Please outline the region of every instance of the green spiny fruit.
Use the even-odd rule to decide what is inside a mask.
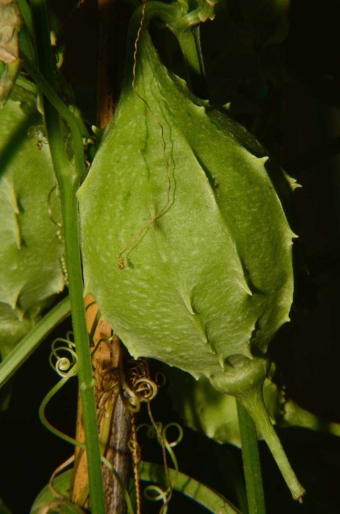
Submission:
[[[51,214],[58,222],[61,218],[60,202],[55,194],[49,195],[55,185],[55,180],[48,145],[42,140],[38,141],[28,135],[41,130],[42,119],[36,108],[36,95],[16,86],[11,98],[0,112],[0,248],[0,354],[2,359],[10,352],[13,347],[33,326],[40,319],[42,310],[53,297],[64,288],[64,280],[59,261],[63,254],[63,246],[56,237],[57,227],[52,220]],[[48,213],[51,206],[53,213]]]
[[[264,151],[254,138],[231,119],[191,95],[183,81],[169,73],[160,60],[150,38],[146,21],[138,43],[137,72],[128,74],[116,114],[105,133],[88,176],[78,193],[80,208],[86,290],[94,295],[101,311],[134,357],[152,357],[178,367],[197,377],[205,375],[216,389],[239,398],[247,408],[270,447],[295,498],[300,498],[303,491],[288,463],[263,404],[262,386],[268,370],[267,350],[269,342],[279,327],[289,319],[293,290],[292,247],[293,233],[289,226],[279,197],[274,186],[286,191],[294,188],[294,182],[270,164]]]

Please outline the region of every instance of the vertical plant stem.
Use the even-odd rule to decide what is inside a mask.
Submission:
[[[259,457],[257,436],[255,424],[243,405],[239,400],[236,400],[241,438],[243,463],[246,485],[248,501],[248,510],[249,514],[266,514],[265,505],[260,462]]]
[[[59,187],[62,206],[66,261],[69,281],[69,292],[71,307],[74,337],[76,346],[78,362],[78,372],[82,405],[89,474],[89,481],[92,509],[92,514],[104,514],[105,510],[99,442],[94,395],[94,385],[83,298],[83,289],[81,265],[78,211],[78,206],[75,194],[78,187],[80,178],[84,171],[84,158],[81,137],[77,128],[71,132],[74,140],[75,160],[75,166],[69,162],[66,152],[59,114],[49,102],[45,100],[44,105],[46,126],[52,159]],[[54,72],[50,46],[48,21],[46,4],[45,0],[31,0],[31,8],[36,40],[36,47],[39,67],[50,86],[54,87]]]

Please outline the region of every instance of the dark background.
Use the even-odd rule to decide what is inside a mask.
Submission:
[[[207,22],[202,28],[202,41],[208,76],[209,97],[219,105],[232,100],[233,114],[239,121],[252,130],[303,187],[294,193],[294,229],[299,236],[296,264],[296,294],[289,324],[282,327],[271,346],[271,352],[288,395],[303,407],[328,420],[340,422],[339,381],[339,269],[340,259],[339,220],[340,164],[336,154],[340,146],[336,138],[340,135],[339,53],[338,34],[340,3],[335,0],[326,0],[322,3],[299,0],[288,1],[284,28],[270,17],[260,1],[252,4],[261,6],[251,14],[246,1],[234,0],[222,5],[215,22]],[[73,452],[71,447],[50,434],[39,422],[38,413],[40,402],[57,379],[48,362],[51,343],[55,337],[64,337],[70,325],[65,321],[41,346],[19,371],[12,383],[12,400],[8,411],[0,413],[0,495],[14,514],[27,514],[35,497],[46,484],[53,470]],[[340,438],[299,428],[279,429],[280,437],[297,474],[308,491],[303,505],[292,502],[266,446],[260,445],[268,513],[337,514],[340,510]],[[73,11],[74,1],[55,0],[51,5],[65,50],[62,71],[66,81],[71,84],[77,102],[89,123],[95,123],[95,108],[97,65],[97,20],[96,1],[86,1]],[[232,459],[241,471],[240,451],[228,445],[221,446],[188,429],[183,441],[176,450],[181,470],[199,479],[233,500],[233,491],[225,472]],[[52,401],[47,410],[50,421],[63,431],[74,434],[77,384],[74,378]],[[155,38],[165,61],[181,73],[180,57],[174,43],[155,31]],[[164,387],[153,406],[156,418],[164,422],[177,420]],[[200,512],[197,506],[176,497],[168,512]],[[159,459],[157,444],[145,443],[145,458]],[[274,34],[275,44],[267,43]],[[154,512],[149,505],[147,512]]]

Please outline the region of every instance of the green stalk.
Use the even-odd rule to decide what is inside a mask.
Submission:
[[[236,400],[241,439],[243,463],[247,493],[249,514],[266,514],[262,478],[262,476],[259,455],[256,428],[252,419],[240,401]]]
[[[239,359],[229,364],[228,369],[224,372],[211,377],[212,384],[218,391],[226,393],[236,397],[246,410],[253,420],[262,437],[266,442],[273,456],[294,499],[302,503],[302,498],[305,491],[299,482],[290,464],[277,435],[265,406],[263,396],[263,384],[268,372],[269,364],[269,360],[262,357],[251,358],[239,356]],[[251,468],[251,461],[244,461],[245,468]],[[247,459],[253,459],[252,455],[248,455]],[[242,430],[242,421],[239,428]]]
[[[88,338],[83,297],[83,288],[80,251],[80,241],[78,211],[78,204],[75,194],[78,188],[80,179],[85,171],[82,141],[76,120],[72,119],[70,126],[73,138],[75,165],[71,164],[66,153],[59,114],[50,102],[44,102],[45,114],[45,120],[52,160],[59,187],[62,207],[66,262],[68,273],[70,299],[73,325],[73,329],[78,361],[78,373],[83,414],[83,418],[89,475],[89,480],[92,514],[105,514],[105,508],[99,440],[96,415],[91,357]],[[55,104],[55,94],[51,95],[51,89],[54,85],[54,73],[50,48],[49,33],[46,4],[45,0],[31,0],[31,9],[36,38],[36,46],[39,65],[45,75],[50,86],[46,88],[46,83],[35,70],[32,76],[36,79],[44,94]],[[35,68],[28,62],[27,70]],[[64,105],[60,112],[63,116],[63,110],[68,110]]]
[[[92,364],[87,331],[83,298],[83,289],[81,269],[79,234],[78,207],[74,192],[68,183],[68,188],[64,187],[61,196],[64,200],[63,211],[65,245],[70,297],[74,336],[78,361],[78,371],[85,437],[87,459],[88,463],[89,480],[92,514],[104,514],[105,506],[99,441],[94,394],[94,380],[92,374]],[[65,185],[65,180],[61,180],[61,184]]]
[[[239,399],[251,417],[255,422],[258,429],[262,437],[266,442],[281,472],[286,483],[289,488],[294,499],[302,503],[302,498],[305,491],[299,482],[289,462],[279,439],[273,426],[264,404],[261,387],[254,387],[253,389],[249,388],[245,394],[240,395]]]

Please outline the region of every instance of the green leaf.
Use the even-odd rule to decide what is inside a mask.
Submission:
[[[0,237],[2,243],[0,249],[0,350],[2,360],[14,346],[34,325],[40,319],[42,310],[50,303],[52,298],[64,288],[64,277],[59,263],[64,251],[62,242],[56,236],[59,228],[55,223],[61,220],[60,201],[54,189],[55,181],[48,145],[43,133],[42,119],[36,108],[36,95],[16,86],[14,93],[0,113],[0,159],[1,165],[0,188]]]
[[[77,505],[67,500],[69,490],[72,476],[72,469],[57,476],[53,481],[53,488],[58,493],[59,497],[56,496],[49,485],[44,487],[35,500],[31,509],[30,514],[53,514],[57,513],[62,514],[82,514],[84,511]]]
[[[239,513],[238,509],[220,495],[203,484],[188,476],[168,467],[168,471],[174,490],[179,492],[192,499],[196,502],[207,508],[211,513],[228,514],[237,514]],[[141,480],[151,482],[155,481],[166,487],[166,480],[163,466],[143,461],[139,466],[140,476]]]

